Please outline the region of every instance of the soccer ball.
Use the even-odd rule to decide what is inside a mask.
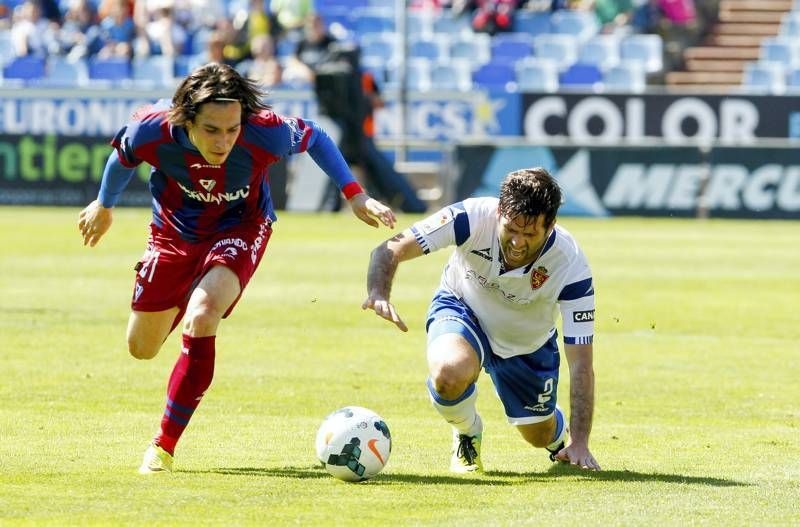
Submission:
[[[339,479],[351,482],[366,480],[378,474],[387,463],[391,452],[391,436],[388,426],[378,414],[366,408],[355,406],[347,406],[336,411],[327,416],[320,427],[316,437],[316,451],[317,457],[329,473]]]

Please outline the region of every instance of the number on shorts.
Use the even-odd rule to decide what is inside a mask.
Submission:
[[[547,378],[544,384],[544,390],[538,397],[538,402],[542,404],[547,403],[551,399],[550,395],[552,394],[554,381],[553,378]]]
[[[149,284],[152,280],[159,257],[161,251],[153,251],[148,254],[139,272],[139,276],[146,279]]]

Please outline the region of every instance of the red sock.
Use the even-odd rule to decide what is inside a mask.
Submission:
[[[183,342],[182,351],[175,365],[169,380],[167,394],[167,403],[161,423],[161,431],[153,442],[171,454],[174,454],[175,445],[183,432],[206,390],[210,385],[213,377],[215,354],[215,336],[199,337],[192,337],[183,333]]]

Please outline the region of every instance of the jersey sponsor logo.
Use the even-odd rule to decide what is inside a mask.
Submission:
[[[209,192],[215,187],[216,183],[216,181],[212,179],[200,179],[199,182],[202,187],[208,192]]]
[[[543,266],[539,266],[531,271],[531,286],[534,290],[538,289],[549,279],[548,270]]]
[[[587,311],[577,311],[573,312],[573,321],[577,323],[582,322],[589,322],[594,321],[594,317],[595,311],[593,310],[589,310]]]
[[[178,182],[178,185],[189,198],[208,203],[212,203],[219,204],[224,201],[227,202],[238,201],[236,200],[247,198],[250,190],[250,184],[233,192],[219,192],[215,193],[209,192],[202,192],[190,189]]]
[[[476,250],[472,250],[471,253],[476,255],[486,260],[491,261],[492,259],[491,253],[491,249],[490,248],[486,248],[484,249]]]
[[[466,274],[466,278],[474,280],[484,288],[497,291],[500,294],[508,301],[518,304],[528,304],[532,302],[528,299],[520,297],[518,295],[504,291],[497,282],[492,281],[483,276],[480,275],[473,270],[469,269]]]
[[[204,164],[200,163],[193,163],[189,168],[198,170],[204,168],[218,169],[221,168],[221,165]]]
[[[226,246],[233,246],[225,249],[224,253],[228,253],[233,247],[237,247],[244,251],[248,251],[248,245],[243,239],[239,238],[231,238],[230,237],[221,239],[214,244],[211,249],[212,252],[221,247]]]

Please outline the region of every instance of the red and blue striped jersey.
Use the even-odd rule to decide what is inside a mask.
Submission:
[[[111,141],[123,166],[132,168],[145,161],[152,166],[148,185],[153,196],[153,221],[157,227],[175,231],[182,239],[192,242],[204,240],[223,230],[248,222],[276,219],[269,188],[268,167],[281,158],[306,151],[337,184],[348,199],[362,191],[333,141],[316,123],[298,118],[282,117],[267,109],[250,116],[243,126],[234,147],[225,162],[220,165],[209,164],[191,143],[184,128],[170,124],[166,118],[171,102],[160,99],[156,104],[140,109]]]

